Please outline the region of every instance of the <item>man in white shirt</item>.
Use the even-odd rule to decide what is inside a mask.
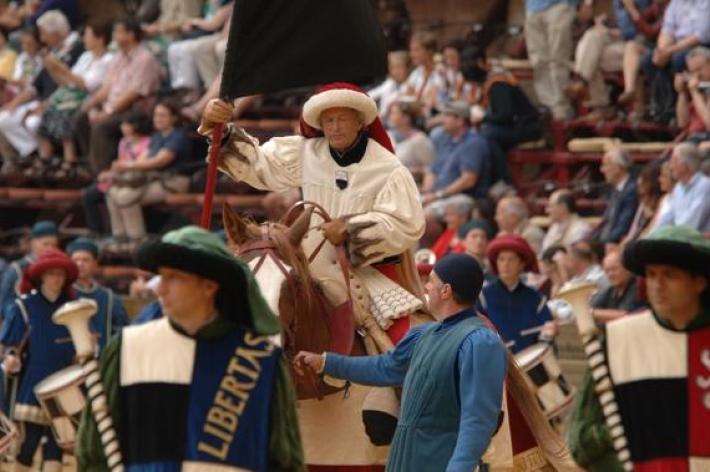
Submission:
[[[700,171],[701,155],[696,145],[691,143],[681,143],[674,148],[670,162],[671,170],[677,182],[671,194],[665,211],[661,216],[657,227],[686,225],[694,228],[701,232],[710,232],[710,179]]]

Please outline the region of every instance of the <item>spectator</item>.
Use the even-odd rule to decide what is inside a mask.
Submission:
[[[656,44],[656,48],[646,54],[642,62],[642,67],[653,88],[654,80],[662,80],[672,84],[674,75],[686,69],[686,56],[693,47],[700,45],[710,45],[710,0],[671,0],[665,14],[662,28]]]
[[[444,219],[446,225],[446,229],[432,246],[432,250],[436,256],[437,260],[441,259],[450,252],[462,252],[463,248],[459,245],[461,241],[458,236],[459,228],[469,219],[473,205],[469,202],[461,201],[463,202],[453,203],[446,207]]]
[[[228,22],[231,14],[233,3],[211,0],[205,4],[205,13],[203,18],[188,18],[183,24],[182,29],[183,33],[194,36],[198,31],[205,32],[197,37],[189,37],[181,41],[174,42],[168,46],[167,55],[171,86],[175,90],[185,89],[191,91],[199,90],[202,86],[208,87],[214,79],[216,73],[206,77],[201,77],[198,64],[202,55],[214,54],[218,43],[223,43],[224,35],[220,32]],[[218,61],[221,65],[224,58],[224,49],[222,44]],[[219,66],[215,68],[219,70]]]
[[[697,144],[710,140],[710,84],[710,47],[699,46],[692,49],[686,56],[687,73],[680,73],[675,75],[675,88],[678,93],[678,98],[676,104],[676,116],[679,127],[685,128],[690,135],[687,139]],[[705,84],[704,88],[700,88],[701,83]]]
[[[633,163],[630,157],[621,149],[615,148],[606,152],[602,159],[601,171],[607,183],[612,186],[611,193],[607,200],[607,206],[600,224],[593,233],[596,238],[603,243],[609,245],[619,243],[628,232],[638,206],[638,200],[636,184],[630,173]]]
[[[561,245],[567,248],[573,243],[586,237],[591,230],[591,226],[576,213],[576,205],[575,200],[571,191],[565,189],[561,189],[554,192],[550,195],[546,211],[550,219],[551,224],[542,242],[542,252],[550,247],[556,245]]]
[[[587,240],[577,242],[572,245],[568,257],[566,258],[567,266],[566,270],[569,275],[571,283],[587,282],[596,283],[600,289],[608,285],[604,272],[599,262],[603,253],[603,248],[597,244]]]
[[[656,227],[660,218],[667,210],[672,192],[676,184],[676,181],[673,175],[670,159],[667,159],[662,162],[659,177],[659,187],[662,194],[658,205],[657,214],[658,216],[653,223],[652,229]]]
[[[123,115],[123,119],[120,126],[122,137],[119,143],[117,162],[127,163],[136,161],[141,156],[147,153],[150,145],[150,135],[152,131],[152,124],[150,119],[145,113],[138,111],[132,111]],[[82,191],[82,204],[84,208],[87,226],[93,235],[100,235],[106,233],[100,208],[105,201],[105,193],[110,187],[112,171],[106,170],[100,173],[96,182]]]
[[[58,180],[72,180],[78,176],[88,177],[88,172],[78,165],[78,158],[74,142],[73,116],[88,94],[99,88],[104,80],[110,63],[114,55],[106,51],[111,38],[111,24],[90,23],[84,28],[83,39],[87,51],[81,55],[74,66],[70,68],[60,61],[50,56],[45,59],[45,67],[59,86],[49,98],[49,107],[42,117],[38,133],[40,137],[40,160],[46,167],[39,172],[43,175],[52,169],[54,178]],[[63,150],[63,159],[58,163],[52,162],[55,154],[54,142],[61,142]]]
[[[0,16],[0,26],[10,30],[14,30],[23,26],[35,26],[39,17],[51,10],[59,10],[68,20],[71,28],[74,29],[78,27],[80,20],[80,13],[76,0],[29,0],[24,2],[4,2],[9,3]]]
[[[0,26],[0,78],[4,81],[12,80],[15,68],[15,63],[17,59],[17,54],[10,46],[8,42],[8,31]]]
[[[493,276],[490,270],[490,266],[487,255],[487,249],[489,242],[495,235],[493,228],[487,221],[480,219],[472,219],[460,227],[458,231],[458,237],[465,253],[475,258],[484,270],[484,276],[486,281],[490,281]]]
[[[548,279],[542,285],[540,291],[545,294],[550,298],[554,298],[562,287],[569,279],[568,271],[567,250],[566,246],[554,245],[543,250],[540,260],[540,265],[541,273]]]
[[[368,91],[369,94],[378,104],[380,116],[389,127],[394,126],[389,122],[390,106],[400,99],[404,92],[404,85],[410,73],[410,63],[409,56],[407,51],[392,51],[388,53],[388,76],[386,80],[376,87]]]
[[[603,268],[609,285],[595,294],[590,303],[592,316],[597,323],[604,324],[643,308],[645,305],[641,302],[636,277],[627,270],[622,264],[621,252],[617,250],[612,250],[605,257],[603,261]]]
[[[410,57],[415,68],[410,74],[405,84],[404,93],[422,104],[425,116],[431,116],[441,101],[443,103],[448,100],[440,101],[442,96],[446,91],[446,85],[441,74],[437,73],[434,58],[437,48],[436,36],[429,32],[418,32],[413,35],[410,41]]]
[[[529,57],[533,68],[535,93],[540,103],[550,109],[555,119],[568,119],[574,114],[565,93],[569,80],[570,70],[568,65],[572,54],[573,46],[572,29],[575,18],[574,2],[566,0],[526,0],[525,38]]]
[[[434,160],[435,152],[433,144],[430,138],[416,127],[421,117],[421,107],[417,102],[400,100],[391,104],[388,116],[388,122],[390,135],[395,146],[395,154],[413,175],[417,183],[421,185],[426,171],[431,165]]]
[[[153,115],[153,124],[155,131],[151,139],[149,150],[132,161],[115,161],[111,168],[111,184],[107,196],[107,203],[111,224],[111,232],[114,239],[111,249],[132,252],[146,236],[145,223],[142,212],[142,205],[162,201],[168,193],[178,193],[187,192],[189,185],[189,172],[185,166],[191,155],[190,144],[186,137],[185,132],[178,124],[180,118],[179,110],[175,104],[163,101],[156,106]]]
[[[603,16],[598,16],[593,27],[588,28],[577,44],[575,54],[574,71],[576,78],[568,87],[566,91],[567,96],[573,100],[586,100],[583,104],[592,110],[586,115],[582,119],[592,121],[613,117],[613,111],[608,109],[610,101],[609,90],[604,79],[604,72],[618,72],[622,70],[625,45],[617,30],[612,30],[605,25]],[[637,35],[632,25],[630,41]],[[617,1],[613,6],[623,9],[621,2]]]
[[[444,124],[439,128],[433,130],[431,134],[436,152],[436,159],[430,170],[426,172],[423,187],[423,201],[428,211],[437,213],[441,218],[446,207],[451,203],[458,201],[467,201],[473,203],[475,198],[485,198],[490,184],[490,153],[487,141],[471,128],[469,122],[469,105],[465,102],[451,102],[443,108]]]
[[[517,80],[509,71],[496,67],[489,72],[487,68],[485,50],[476,46],[469,46],[462,53],[463,71],[465,78],[475,84],[477,89],[481,89],[481,100],[479,105],[484,113],[481,119],[481,133],[491,144],[493,174],[492,183],[501,179],[510,183],[510,177],[507,161],[507,153],[514,147],[523,142],[539,139],[542,134],[542,123],[540,114],[525,93],[520,87]]]
[[[160,10],[159,17],[153,22],[142,26],[143,31],[147,37],[156,37],[160,47],[165,46],[179,34],[182,26],[189,19],[199,18],[201,14],[202,0],[160,0]]]
[[[675,226],[684,225],[689,226],[701,232],[710,232],[710,179],[700,171],[701,157],[697,146],[691,143],[683,143],[676,146],[673,151],[670,163],[673,175],[677,182],[672,192],[666,209],[660,217],[658,226]]]
[[[442,50],[443,62],[438,72],[442,75],[445,86],[445,91],[441,94],[442,99],[451,101],[460,100],[466,100],[470,93],[470,84],[467,84],[462,73],[461,51],[464,43],[460,39],[455,39],[448,42]]]
[[[639,204],[629,231],[622,241],[622,246],[630,242],[644,236],[651,228],[655,227],[660,216],[659,205],[661,198],[661,191],[659,182],[660,166],[657,162],[652,162],[643,167],[637,179],[637,188]]]
[[[497,278],[483,288],[479,300],[479,307],[490,319],[503,339],[514,353],[518,352],[536,343],[541,333],[550,339],[556,335],[557,329],[543,296],[538,292],[521,281],[521,277],[524,272],[538,272],[536,256],[527,241],[518,235],[504,235],[496,237],[488,246],[488,259]],[[532,333],[528,333],[529,328],[539,328]]]
[[[47,107],[45,102],[56,89],[57,85],[45,66],[37,75],[31,84],[24,87],[10,102],[5,105],[0,113],[0,131],[21,158],[26,161],[28,156],[37,149],[37,140],[35,133],[39,125],[41,115]],[[38,19],[37,24],[41,41],[51,51],[43,56],[43,63],[54,61],[60,61],[71,67],[75,63],[82,51],[82,46],[78,34],[71,31],[67,18],[59,10],[52,10],[45,13]],[[35,176],[44,168],[40,160],[34,160],[35,170],[28,170],[29,176]]]
[[[495,220],[499,228],[499,235],[518,235],[524,238],[533,249],[534,251],[539,252],[542,246],[542,242],[544,238],[544,233],[540,228],[529,221],[527,204],[519,197],[506,197],[500,200],[497,205],[495,215]]]
[[[35,27],[27,27],[22,31],[21,40],[21,52],[18,56],[15,65],[11,78],[13,86],[20,89],[32,83],[42,69],[43,63],[40,51],[42,45],[39,35],[39,30]]]
[[[160,80],[160,66],[152,54],[140,43],[142,35],[140,25],[134,20],[125,16],[114,23],[113,38],[119,50],[109,67],[106,80],[101,87],[84,102],[81,113],[77,115],[76,130],[81,153],[89,156],[89,164],[93,174],[97,174],[106,168],[115,158],[120,137],[120,125],[124,113],[132,109],[149,110],[150,104],[158,88]]]
[[[78,28],[81,18],[79,7],[76,0],[41,0],[38,6],[27,19],[27,24],[34,25],[42,15],[49,11],[56,10],[60,11],[65,16],[69,22],[71,29],[74,30]],[[33,2],[24,2],[28,4]]]

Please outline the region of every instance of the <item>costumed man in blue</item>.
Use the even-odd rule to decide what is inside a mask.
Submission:
[[[496,279],[486,285],[481,292],[478,308],[487,315],[511,350],[516,353],[538,342],[540,337],[551,341],[557,334],[557,327],[547,306],[547,300],[539,292],[525,284],[521,279],[524,272],[538,272],[537,260],[534,251],[525,239],[517,235],[502,235],[494,239],[488,247],[488,258]]]
[[[128,324],[128,317],[120,298],[110,288],[102,286],[94,279],[99,267],[99,249],[95,242],[86,238],[78,238],[67,246],[67,252],[78,268],[78,278],[73,287],[79,298],[88,298],[97,302],[98,311],[90,320],[91,331],[99,336],[99,349],[103,350],[109,338],[124,326]]]
[[[0,341],[6,353],[2,368],[9,375],[19,375],[19,385],[11,414],[22,430],[22,440],[13,470],[18,471],[30,470],[37,449],[43,436],[46,440],[41,448],[44,462],[43,471],[59,471],[62,467],[62,452],[49,429],[49,419],[38,403],[34,390],[36,385],[50,375],[72,364],[75,352],[67,327],[53,323],[52,314],[65,303],[73,298],[72,284],[77,278],[78,268],[66,254],[56,249],[48,249],[29,266],[23,275],[21,286],[22,297],[17,298],[9,310],[0,335]]]
[[[10,307],[13,302],[20,294],[20,286],[23,274],[30,264],[46,250],[50,248],[58,248],[59,244],[58,237],[58,230],[55,222],[43,220],[35,223],[32,228],[30,234],[30,252],[20,259],[10,264],[3,273],[0,283],[0,313],[3,317],[8,316],[4,309]]]
[[[435,264],[426,287],[430,311],[438,321],[413,328],[393,350],[379,356],[347,357],[331,353],[299,353],[294,362],[297,373],[304,375],[308,369],[329,376],[368,385],[391,386],[403,385],[401,410],[387,465],[387,471],[472,471],[477,467],[497,427],[502,402],[503,384],[506,373],[507,352],[501,340],[476,313],[474,306],[483,282],[483,271],[475,259],[466,255],[457,254],[444,257]]]
[[[586,346],[591,368],[582,382],[568,432],[570,449],[579,465],[592,472],[651,471],[710,471],[710,242],[689,225],[657,228],[647,236],[627,245],[623,254],[623,264],[631,272],[645,278],[647,296],[651,309],[636,315],[628,315],[606,324],[604,334],[595,345],[589,342]]]
[[[295,396],[285,360],[270,338],[280,332],[280,324],[266,304],[248,267],[233,256],[218,236],[192,225],[166,234],[160,240],[143,245],[136,254],[140,268],[161,274],[157,291],[164,317],[141,325],[127,327],[109,341],[100,358],[100,370],[111,416],[118,432],[118,440],[125,468],[133,472],[163,470],[204,471],[304,471],[304,464],[295,407]],[[108,470],[95,419],[87,406],[82,419],[78,436],[76,454],[80,470],[86,472]]]

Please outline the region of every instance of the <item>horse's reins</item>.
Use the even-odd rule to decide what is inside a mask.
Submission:
[[[239,245],[238,255],[242,257],[247,254],[258,251],[263,251],[253,268],[252,272],[255,276],[267,258],[271,258],[285,277],[294,301],[297,292],[290,274],[278,253],[278,248],[271,238],[269,223],[265,223],[260,226],[262,238]],[[335,246],[337,258],[346,283],[348,302],[352,303],[349,263],[344,244]],[[316,213],[326,222],[330,223],[331,219],[323,207],[315,203],[302,201],[295,204],[282,219],[282,223],[287,227],[292,218],[295,210],[311,204],[314,208]],[[301,363],[300,367],[318,395],[319,400],[323,398],[318,385],[318,374],[308,365]],[[321,241],[306,259],[309,265],[313,262],[324,246],[327,240],[324,236]]]

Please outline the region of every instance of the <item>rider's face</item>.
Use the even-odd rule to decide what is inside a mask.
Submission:
[[[362,121],[359,113],[351,108],[339,107],[327,109],[321,114],[320,121],[323,132],[331,147],[337,151],[344,151],[354,144],[362,127]]]

